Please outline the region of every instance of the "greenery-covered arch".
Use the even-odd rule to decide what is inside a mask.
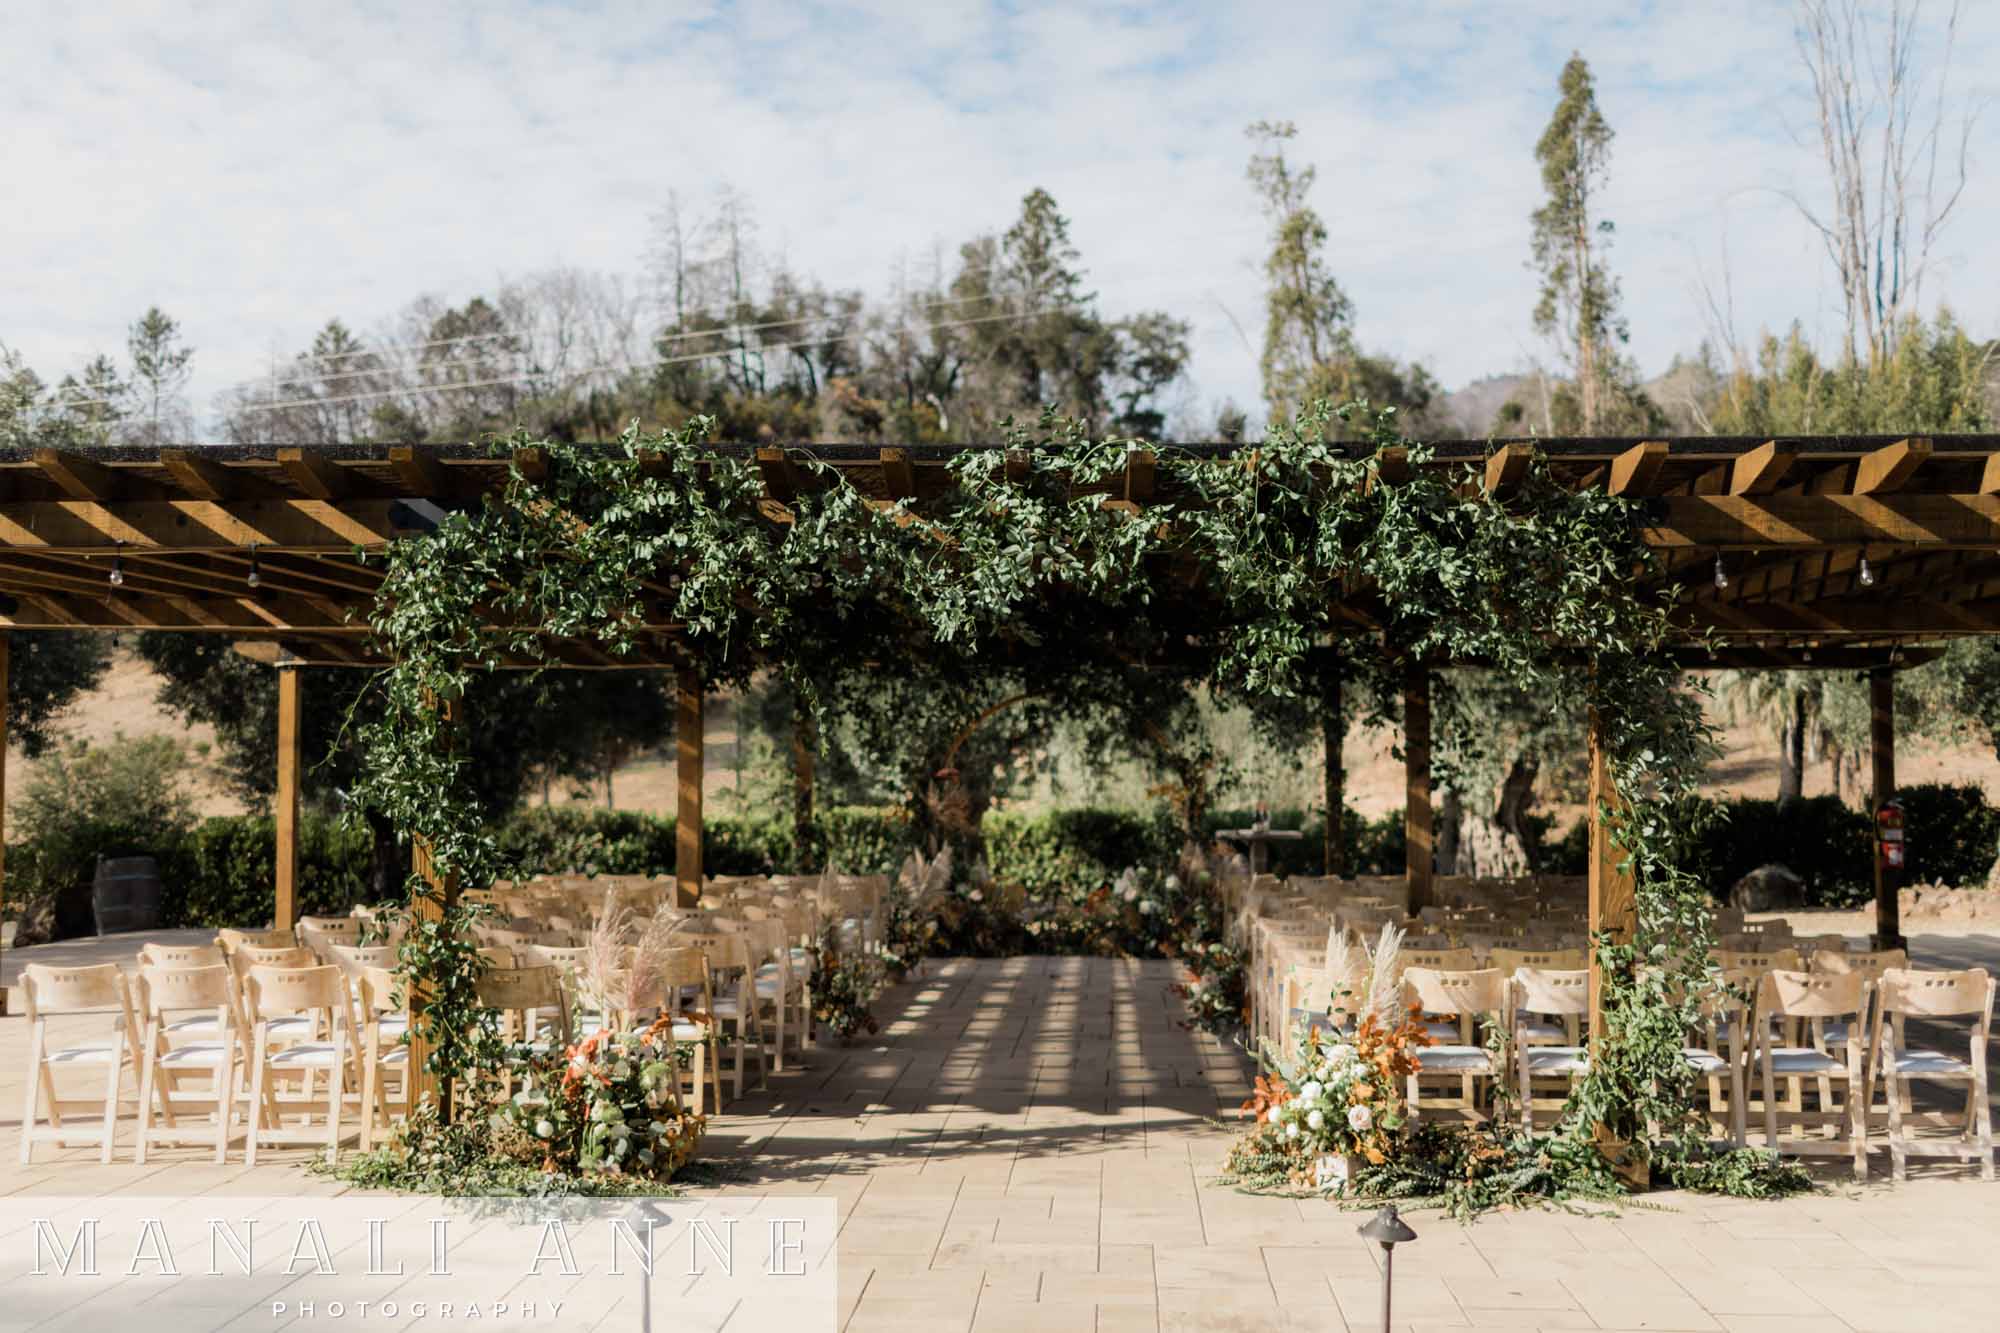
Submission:
[[[1330,410],[1320,405],[1249,451],[1225,457],[1168,451],[1176,498],[1144,509],[1104,504],[1103,491],[1138,441],[1089,439],[1081,426],[1047,415],[1036,430],[1011,429],[1005,448],[953,455],[947,491],[919,500],[875,501],[823,466],[824,488],[774,502],[751,463],[707,445],[708,422],[609,449],[510,439],[500,449],[534,446],[546,467],[513,470],[503,490],[424,537],[391,546],[373,626],[390,661],[367,732],[367,795],[422,842],[437,877],[479,884],[503,870],[469,793],[469,760],[450,745],[448,706],[504,658],[546,660],[553,639],[578,639],[618,656],[664,627],[694,675],[706,685],[741,683],[760,667],[777,666],[810,704],[849,662],[926,663],[966,672],[991,662],[1055,689],[1110,661],[1181,688],[1200,681],[1225,699],[1280,700],[1319,690],[1307,661],[1331,644],[1351,672],[1386,698],[1410,661],[1478,663],[1529,696],[1588,706],[1626,811],[1608,825],[1638,884],[1637,936],[1596,941],[1606,989],[1598,1053],[1561,1136],[1583,1170],[1602,1171],[1593,1136],[1642,1141],[1651,1125],[1673,1141],[1692,1142],[1682,1036],[1705,987],[1708,919],[1703,889],[1677,868],[1681,811],[1699,773],[1705,727],[1672,662],[1667,608],[1644,590],[1652,562],[1630,500],[1556,485],[1538,458],[1505,501],[1480,487],[1476,471],[1425,467],[1429,452],[1359,405],[1340,411],[1368,434],[1363,445],[1329,443]],[[449,1076],[475,1057],[478,1023],[468,1021],[476,956],[454,940],[454,922],[412,932],[405,966],[431,1004],[420,1026],[432,1072]],[[1375,636],[1334,615],[1337,602],[1365,598],[1383,631]]]

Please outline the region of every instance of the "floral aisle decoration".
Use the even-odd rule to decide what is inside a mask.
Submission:
[[[1175,988],[1187,1007],[1187,1026],[1218,1036],[1229,1036],[1239,1031],[1245,1021],[1246,999],[1246,962],[1242,950],[1219,941],[1194,940],[1187,942],[1178,955],[1188,971],[1190,977]]]
[[[829,925],[822,931],[813,959],[813,1021],[848,1043],[859,1032],[875,1033],[880,1027],[870,1008],[883,986],[884,969],[881,960],[858,949],[843,949],[838,925]]]
[[[936,855],[928,858],[913,850],[897,874],[883,905],[883,923],[878,954],[887,984],[899,984],[920,967],[938,936],[940,907],[951,883],[952,852],[948,846]],[[975,885],[987,879],[983,862],[974,865],[971,880]]]
[[[604,1028],[556,1056],[530,1060],[531,1082],[503,1105],[498,1115],[519,1155],[539,1152],[542,1171],[557,1175],[604,1173],[665,1182],[693,1158],[707,1122],[682,1108],[678,1083],[689,1049],[674,1039],[675,1018],[664,1015],[638,1031]]]
[[[1334,978],[1328,1027],[1306,1026],[1288,1053],[1265,1047],[1257,1053],[1263,1072],[1243,1109],[1253,1112],[1255,1127],[1231,1154],[1231,1170],[1239,1172],[1255,1161],[1263,1171],[1280,1170],[1293,1184],[1331,1193],[1344,1193],[1363,1163],[1381,1166],[1399,1152],[1408,1127],[1405,1096],[1408,1078],[1420,1067],[1418,1050],[1431,1041],[1417,1011],[1403,1006],[1398,959],[1402,932],[1387,925],[1372,953],[1349,946],[1328,961]]]

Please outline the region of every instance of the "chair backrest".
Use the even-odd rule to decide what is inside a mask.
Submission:
[[[1847,952],[1850,946],[1847,936],[1836,934],[1824,934],[1812,936],[1793,936],[1789,944],[1801,957],[1810,958],[1813,954],[1823,952]]]
[[[270,1017],[322,1011],[335,1015],[347,1008],[348,998],[345,980],[339,968],[329,964],[291,967],[269,964],[253,964],[242,977],[248,1018],[254,1023]]]
[[[244,945],[253,945],[266,948],[296,947],[299,942],[295,930],[249,930],[234,928],[218,929],[215,944],[227,954],[233,955],[238,948]]]
[[[1809,961],[1809,970],[1816,972],[1840,973],[1853,972],[1879,977],[1881,973],[1892,968],[1905,968],[1908,964],[1907,951],[1902,949],[1861,951],[1839,951],[1821,950],[1812,954]]]
[[[364,1017],[385,1013],[400,1012],[404,1007],[400,999],[400,988],[395,974],[388,969],[377,965],[362,968],[357,980],[357,988]]]
[[[697,1010],[706,1010],[712,1003],[710,972],[706,953],[700,947],[674,947],[662,951],[660,955],[661,984],[669,1012],[678,1012],[689,1006]],[[692,997],[685,995],[689,991],[696,992]]]
[[[1509,975],[1519,968],[1529,968],[1545,970],[1570,971],[1588,968],[1587,953],[1581,949],[1533,949],[1495,945],[1490,952],[1488,965]]]
[[[1497,969],[1437,969],[1425,967],[1410,967],[1403,972],[1403,991],[1406,1003],[1419,1007],[1426,1013],[1479,1015],[1504,1012],[1506,1005],[1507,974]]]
[[[368,968],[393,968],[397,960],[397,949],[387,945],[362,946],[347,944],[330,945],[326,960],[339,968],[353,982]]]
[[[591,950],[586,946],[562,946],[539,944],[531,944],[515,951],[514,962],[523,967],[550,967],[576,974],[587,967]]]
[[[1546,969],[1522,967],[1512,974],[1516,1010],[1546,1015],[1581,1015],[1589,1012],[1588,969]]]
[[[1398,965],[1406,971],[1410,969],[1426,969],[1439,972],[1470,973],[1478,966],[1472,949],[1456,947],[1411,947],[1407,939],[1398,952]]]
[[[491,968],[481,973],[475,984],[477,994],[481,1003],[493,1008],[516,1009],[552,1006],[561,1002],[560,974],[556,968],[549,966],[531,966],[516,968]]]
[[[1756,1004],[1758,1017],[1773,1016],[1816,1018],[1859,1016],[1865,1008],[1873,980],[1860,973],[1812,973],[1790,969],[1774,969],[1765,972],[1759,982]]]
[[[1991,976],[1984,968],[1944,971],[1892,968],[1882,972],[1877,982],[1877,994],[1883,1014],[1928,1017],[1979,1015],[1983,1024],[1990,1019],[1994,997],[1994,984]]]
[[[30,1019],[49,1014],[83,1013],[110,1010],[121,1011],[129,1021],[131,1015],[128,985],[123,969],[113,962],[99,965],[72,967],[29,964],[22,970],[21,980]]]
[[[143,968],[204,968],[226,964],[226,954],[216,945],[172,945],[150,942],[141,946],[138,957]]]
[[[258,967],[289,969],[311,968],[319,963],[317,956],[309,949],[302,947],[263,947],[246,943],[240,945],[230,953],[230,962],[240,977],[246,976],[251,969]]]
[[[1714,955],[1718,966],[1728,971],[1798,970],[1803,964],[1796,950],[1786,947],[1767,951],[1718,948]]]
[[[176,1011],[199,1010],[223,1011],[227,1020],[233,1020],[236,1007],[235,975],[229,966],[219,961],[208,966],[147,966],[141,972],[145,983],[141,990],[149,1015],[160,1015]]]

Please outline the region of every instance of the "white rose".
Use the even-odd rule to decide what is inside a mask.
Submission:
[[[1313,1101],[1318,1099],[1323,1091],[1322,1085],[1316,1081],[1309,1081],[1302,1086],[1299,1091],[1299,1096],[1306,1101]]]
[[[1299,1125],[1295,1122],[1291,1122],[1286,1125],[1286,1137],[1289,1139],[1296,1139],[1300,1133]]]
[[[1123,900],[1128,903],[1135,902],[1139,896],[1138,888],[1129,886],[1123,890],[1121,896]]]
[[[1307,1127],[1314,1131],[1319,1131],[1324,1127],[1325,1117],[1322,1111],[1315,1109],[1307,1117]]]
[[[969,899],[975,903],[983,901],[983,892],[978,889],[973,889],[969,895]]]
[[[1358,1104],[1351,1107],[1347,1114],[1347,1122],[1351,1130],[1358,1132],[1366,1131],[1372,1124],[1372,1112],[1366,1104]]]
[[[546,1139],[552,1136],[554,1126],[547,1118],[536,1121],[535,1132],[538,1137]]]
[[[1148,915],[1152,914],[1156,909],[1156,905],[1152,899],[1148,898],[1143,900],[1139,904],[1139,910],[1141,914]]]
[[[1169,890],[1178,890],[1181,886],[1181,882],[1177,875],[1169,874],[1164,881],[1164,887]]]
[[[1351,1064],[1356,1058],[1357,1053],[1352,1046],[1345,1044],[1340,1044],[1331,1048],[1328,1053],[1328,1061],[1335,1068],[1340,1068]]]

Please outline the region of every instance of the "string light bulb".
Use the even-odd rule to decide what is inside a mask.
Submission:
[[[126,581],[122,566],[122,556],[114,554],[113,563],[107,579],[112,587],[122,587]]]
[[[1858,581],[1862,587],[1873,587],[1876,580],[1868,559],[1864,553],[1860,560],[1858,575]]]
[[[261,576],[258,563],[257,546],[253,544],[249,547],[250,567],[245,581],[248,587],[255,589],[261,586]]]
[[[1718,552],[1715,559],[1713,578],[1714,585],[1718,590],[1725,589],[1729,586],[1729,580],[1724,565],[1721,553]]]

